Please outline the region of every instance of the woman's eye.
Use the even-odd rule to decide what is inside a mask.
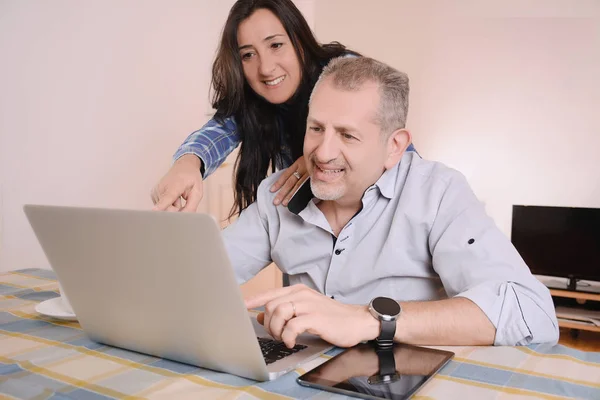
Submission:
[[[276,49],[278,49],[282,47],[283,45],[283,43],[273,43],[272,45],[271,43],[271,48]]]
[[[242,57],[241,55],[242,60],[246,60],[250,59],[253,55],[253,53],[244,53],[243,55],[242,53]]]

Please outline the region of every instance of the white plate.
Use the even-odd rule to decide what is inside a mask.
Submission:
[[[72,321],[77,321],[75,314],[65,309],[60,296],[42,302],[36,305],[35,310],[39,313],[46,316],[61,320]]]

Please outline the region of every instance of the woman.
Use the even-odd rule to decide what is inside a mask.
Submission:
[[[254,201],[259,183],[266,177],[269,167],[282,169],[288,167],[297,160],[274,186],[273,191],[283,187],[276,200],[276,205],[283,200],[283,195],[288,194],[305,173],[302,148],[309,95],[323,66],[332,58],[346,53],[344,46],[337,44],[319,45],[302,15],[291,0],[238,0],[232,7],[224,28],[219,49],[213,65],[212,85],[214,90],[212,104],[217,114],[201,129],[191,134],[173,156],[177,161],[153,190],[152,196],[156,209],[195,211],[202,197],[202,178],[210,175],[241,142],[241,147],[236,164],[235,203],[232,213],[241,211]],[[179,197],[187,201],[183,208]]]
[[[274,201],[276,205],[282,203],[286,205],[294,191],[307,177],[302,152],[310,93],[323,68],[331,58],[353,53],[337,42],[321,46],[314,37],[306,21],[291,0],[238,0],[231,9],[224,28],[219,49],[213,65],[212,85],[214,90],[212,102],[217,114],[201,129],[191,134],[173,156],[177,161],[152,191],[152,197],[156,210],[195,211],[202,197],[202,179],[210,175],[241,142],[241,148],[236,162],[235,201],[231,215],[241,211],[255,201],[258,186],[267,175],[270,166],[271,170],[289,168],[273,186],[272,191],[280,190]],[[186,201],[185,207],[181,202],[182,197]]]

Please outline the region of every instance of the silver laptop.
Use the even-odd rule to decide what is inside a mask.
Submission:
[[[296,348],[289,350],[282,343],[269,341],[270,337],[246,309],[216,221],[210,215],[198,214],[26,205],[24,210],[43,249],[63,288],[84,331],[92,340],[118,347],[258,380],[272,380],[333,347],[318,338],[307,334],[301,335]]]

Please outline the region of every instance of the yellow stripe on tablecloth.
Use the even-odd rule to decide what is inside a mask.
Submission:
[[[122,373],[126,371],[135,370],[138,363],[127,360],[129,362],[123,363],[116,363],[111,359],[110,362],[122,365],[107,371],[85,378],[85,382],[96,382]],[[79,361],[84,361],[92,357],[97,360],[110,361],[99,358],[95,355],[91,355],[82,353],[78,353],[44,364],[46,369],[55,371],[55,367],[59,367],[71,363]],[[152,356],[147,358],[153,358]]]
[[[177,378],[166,378],[156,383],[136,394],[136,396],[143,397],[147,397],[152,393],[165,388],[171,385]]]
[[[21,372],[10,374],[17,379],[23,375],[33,372],[53,378],[53,376],[65,376],[69,378],[68,380],[62,380],[63,383],[71,384],[75,381],[80,382],[86,382],[86,388],[95,383],[111,377],[120,375],[126,372],[138,370],[133,366],[124,365],[110,361],[113,364],[118,364],[111,366],[102,366],[104,371],[100,372],[88,377],[77,376],[67,369],[60,370],[60,366],[79,361],[85,363],[87,359],[93,358],[96,363],[101,360],[99,357],[91,356],[87,354],[78,353],[73,349],[64,349],[76,353],[41,364],[35,364],[30,360],[17,360],[12,358],[0,356],[0,360],[7,359],[14,363],[34,366],[34,368],[24,368]],[[39,345],[43,349],[56,351],[57,346],[45,345]],[[58,390],[60,392],[65,392],[71,389],[69,386]],[[97,387],[102,387],[106,390],[115,390],[100,384]],[[122,397],[132,395],[131,393],[122,393]],[[33,370],[38,367],[44,370]],[[149,355],[148,358],[154,358]],[[46,399],[48,396],[42,398]]]
[[[233,391],[210,387],[196,385],[192,382],[181,378],[168,379],[168,385],[163,385],[159,386],[155,384],[150,392],[144,391],[144,395],[148,398],[165,399],[190,400],[218,398],[224,400],[230,399],[232,400],[241,398],[246,399],[250,397],[255,398],[254,396],[249,396],[245,391]],[[280,400],[285,399],[293,399],[290,397],[268,393],[274,399]]]
[[[233,386],[211,381],[200,376],[183,374],[135,362],[93,350],[61,342],[33,336],[21,333],[8,332],[0,329],[0,333],[9,336],[20,337],[34,341],[77,351],[85,354],[104,359],[134,368],[152,372],[167,377],[181,377],[199,385],[214,388],[242,391],[261,399],[273,400],[278,399],[289,399],[289,397],[269,392],[255,386]],[[17,362],[15,359],[10,362]]]
[[[40,317],[41,314],[32,314],[21,311],[16,310],[14,311],[9,311],[9,313],[14,315],[23,319],[36,320],[47,322],[53,325],[62,326],[72,328],[79,330],[83,330],[80,325],[77,321],[63,321],[59,320],[49,317]]]
[[[0,348],[4,341],[9,341],[13,348],[13,350],[15,345],[19,346],[18,350],[7,353],[0,354],[1,355],[7,357],[12,357],[17,356],[21,354],[33,352],[49,347],[44,344],[40,344],[36,342],[18,337],[17,338],[10,336],[0,337]]]
[[[600,388],[600,384],[596,384],[592,382],[572,379],[568,378],[558,375],[546,374],[520,368],[509,367],[501,365],[480,361],[471,360],[459,357],[454,357],[453,360],[466,364],[476,365],[501,370],[513,372],[518,373],[529,376],[534,376],[544,378],[554,379],[558,379],[562,381],[590,387],[595,388]]]
[[[333,357],[326,354],[322,354],[317,357],[311,360],[304,363],[299,367],[294,370],[296,372],[301,375],[305,374],[308,371],[303,366],[307,364],[312,365],[317,361],[319,361],[319,359],[323,359],[324,360],[315,365],[311,368],[309,369],[311,370],[322,364],[328,360],[332,358]]]
[[[266,391],[264,389],[254,386],[232,386],[211,381],[196,375],[175,374],[172,376],[178,376],[188,380],[201,386],[207,386],[213,388],[224,389],[236,391],[241,391],[261,399],[268,400],[273,400],[290,399],[290,397]]]
[[[2,285],[13,287],[17,289],[29,290],[33,290],[37,292],[48,291],[54,291],[58,292],[55,290],[50,290],[50,289],[37,286],[32,287],[19,285],[6,282],[1,282]],[[10,297],[9,296],[14,298],[14,296],[8,295],[2,295],[8,297]]]
[[[17,361],[0,356],[0,360],[4,363],[16,363],[24,370],[33,373],[40,374],[58,381],[67,383],[77,388],[88,389],[107,396],[117,397],[118,398],[126,396],[127,395],[112,389],[106,388],[93,383],[69,377],[69,376],[54,372],[44,367],[35,365],[28,361]]]
[[[82,331],[82,329],[77,321],[62,321],[50,318],[50,317],[41,318],[38,314],[32,314],[17,310],[9,310],[8,313],[18,317],[24,319],[39,321],[43,321],[52,325],[73,328],[77,330]],[[41,329],[45,329],[48,327],[36,327],[27,331],[36,331]],[[21,333],[20,331],[16,333]]]
[[[536,357],[545,358],[562,359],[587,366],[600,367],[600,364],[577,359],[577,358],[569,355],[563,354],[550,354],[540,353],[526,347],[522,346],[515,347],[520,351],[521,351],[527,354],[532,355]]]
[[[39,279],[35,277],[13,274],[3,275],[0,279],[0,283],[4,285],[14,287],[20,289],[32,289],[37,291],[46,290],[55,290],[53,289],[48,289],[51,287],[58,289],[58,281],[55,280]]]
[[[505,393],[519,395],[534,396],[540,398],[551,400],[563,400],[566,398],[562,396],[556,396],[540,392],[524,389],[515,388],[511,387],[505,387],[481,382],[473,381],[467,379],[438,374],[434,376],[433,380],[437,380],[440,379],[450,381],[457,383],[489,389]]]
[[[13,310],[17,310],[25,306],[33,306],[39,302],[35,300],[25,299],[12,295],[0,295],[0,310],[11,313]]]
[[[52,278],[42,277],[36,275],[32,275],[17,271],[10,271],[9,273],[13,275],[17,275],[22,276],[29,278],[44,280],[52,282],[57,282],[57,280],[56,278]]]

